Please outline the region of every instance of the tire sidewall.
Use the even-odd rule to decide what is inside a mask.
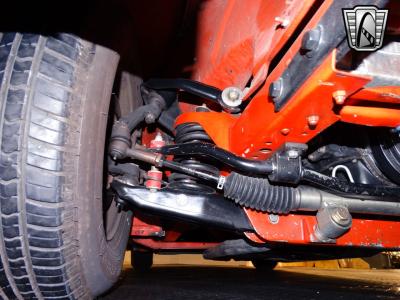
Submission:
[[[86,83],[87,90],[83,108],[83,113],[79,151],[76,194],[77,203],[78,235],[81,263],[87,286],[93,295],[98,295],[109,289],[118,278],[122,265],[130,228],[131,214],[126,212],[120,212],[124,215],[120,219],[119,231],[110,239],[106,239],[103,222],[103,172],[105,137],[112,89],[119,58],[118,54],[100,46],[96,46],[95,54],[89,72],[88,79]]]

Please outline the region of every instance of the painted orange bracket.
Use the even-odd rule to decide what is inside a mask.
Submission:
[[[297,91],[280,112],[274,112],[274,104],[269,94],[269,85],[272,79],[267,79],[265,86],[255,96],[230,131],[231,143],[231,150],[244,156],[265,159],[271,151],[278,149],[286,142],[292,142],[305,143],[339,120],[340,116],[334,112],[335,102],[333,98],[334,93],[339,90],[345,91],[346,95],[350,95],[361,89],[372,78],[364,76],[357,76],[350,73],[337,70],[335,66],[336,62],[336,51],[334,51],[324,59],[321,64]],[[310,118],[314,118],[314,123],[310,123]]]
[[[159,237],[165,234],[162,228],[159,224],[159,220],[157,219],[147,217],[143,215],[141,215],[137,213],[133,219],[130,235],[136,237]]]
[[[333,51],[299,89],[280,112],[275,112],[273,102],[269,95],[267,80],[266,86],[258,92],[240,116],[236,117],[226,113],[208,112],[197,113],[191,112],[182,114],[177,120],[177,124],[188,122],[196,122],[200,124],[218,146],[242,156],[257,159],[266,159],[272,151],[276,150],[286,142],[294,142],[305,143],[325,129],[340,119],[340,115],[336,114],[333,109],[335,105],[333,95],[338,90],[346,91],[346,95],[350,95],[361,89],[372,78],[364,76],[357,76],[347,72],[340,71],[335,68],[336,58],[336,52]],[[310,125],[309,117],[317,117],[318,121],[316,125]]]

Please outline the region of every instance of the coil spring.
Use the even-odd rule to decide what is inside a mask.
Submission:
[[[211,139],[204,130],[198,123],[184,123],[177,126],[176,129],[175,141],[177,144],[195,142],[205,142],[212,143]],[[216,192],[212,187],[203,184],[196,178],[183,174],[174,172],[169,176],[170,187],[177,189],[182,189],[200,191],[210,193]],[[193,157],[184,157],[186,158],[175,157],[174,160],[188,167],[208,173],[218,175],[220,174],[218,168],[212,165],[204,163]]]

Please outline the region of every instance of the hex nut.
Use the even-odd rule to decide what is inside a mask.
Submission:
[[[309,126],[311,127],[315,127],[318,124],[319,120],[319,116],[317,115],[311,115],[307,117],[307,121]]]
[[[273,224],[278,224],[279,222],[279,215],[275,214],[268,214],[268,218],[270,223]]]
[[[270,97],[275,98],[277,98],[281,96],[283,92],[283,80],[284,79],[280,78],[270,84],[269,89],[269,93]]]
[[[242,102],[243,97],[243,93],[242,90],[236,87],[226,87],[222,92],[221,97],[223,104],[229,107],[234,108],[239,106]]]
[[[318,26],[317,28],[307,31],[303,36],[301,46],[301,50],[306,51],[313,51],[317,49],[320,43],[321,37],[321,30]]]
[[[154,123],[156,118],[155,117],[153,113],[149,112],[145,115],[145,122],[148,124],[152,124]]]
[[[345,102],[346,98],[346,91],[344,90],[338,90],[334,92],[332,96],[334,99],[336,104],[341,105]]]
[[[292,149],[288,151],[287,154],[290,159],[295,159],[299,157],[299,152],[296,150]]]

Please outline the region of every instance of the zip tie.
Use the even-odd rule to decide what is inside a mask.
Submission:
[[[217,189],[222,190],[223,190],[224,185],[226,180],[226,177],[224,176],[220,176],[218,180]]]

